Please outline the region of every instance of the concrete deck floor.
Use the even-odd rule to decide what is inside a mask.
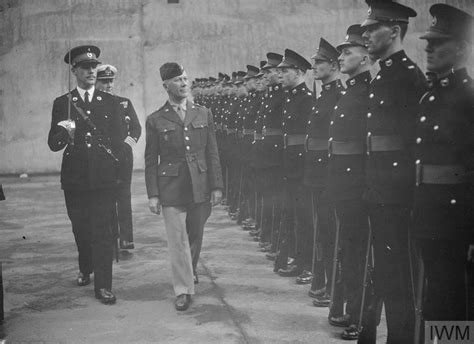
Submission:
[[[132,186],[134,219],[135,249],[130,257],[114,264],[113,289],[118,299],[116,304],[111,306],[102,305],[94,297],[92,285],[78,288],[74,282],[77,271],[77,254],[59,183],[59,176],[41,176],[24,179],[1,178],[7,200],[0,202],[0,258],[3,263],[3,276],[5,295],[5,321],[0,327],[0,342],[13,343],[330,343],[344,342],[338,338],[341,329],[330,326],[327,321],[328,309],[314,308],[307,294],[309,286],[296,285],[294,278],[282,278],[272,272],[272,265],[257,248],[257,244],[238,226],[230,221],[222,207],[215,208],[206,226],[202,253],[198,271],[201,280],[189,311],[177,312],[174,308],[174,301],[167,250],[166,236],[162,217],[151,214],[148,209],[143,172],[136,172]],[[385,342],[386,330],[381,324],[378,342]]]

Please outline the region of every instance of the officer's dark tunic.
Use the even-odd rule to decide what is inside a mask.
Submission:
[[[362,195],[365,188],[366,131],[366,118],[368,110],[368,96],[369,84],[371,79],[370,72],[366,71],[346,80],[347,89],[337,103],[331,117],[329,131],[328,193],[334,204],[340,227],[339,242],[341,248],[342,280],[344,287],[344,295],[347,300],[345,313],[351,315],[351,324],[358,324],[365,259],[366,244],[368,236],[368,214]]]
[[[317,216],[316,258],[314,275],[312,283],[312,290],[322,289],[325,285],[328,293],[331,291],[331,279],[334,245],[334,210],[329,204],[326,190],[327,176],[329,125],[334,107],[344,91],[344,87],[339,79],[322,85],[320,96],[317,99],[307,124],[307,133],[304,169],[304,184],[311,188],[311,197],[307,202],[308,213],[306,218],[313,219],[313,213]],[[306,249],[311,252],[312,244]],[[311,237],[310,244],[314,242]]]
[[[414,311],[410,280],[408,253],[408,230],[414,181],[413,149],[415,120],[418,110],[418,102],[425,89],[425,78],[421,71],[406,55],[404,51],[400,51],[380,62],[381,69],[370,85],[369,96],[369,110],[367,114],[368,156],[366,163],[367,191],[366,198],[369,202],[370,221],[374,239],[374,252],[376,265],[374,273],[376,293],[383,299],[387,316],[388,342],[410,342],[413,337]]]
[[[76,126],[74,144],[70,142],[68,132],[57,124],[61,121],[66,120],[68,115],[68,94],[55,99],[52,111],[51,127],[48,138],[48,145],[52,151],[59,151],[66,147],[63,154],[61,170],[61,184],[64,191],[68,215],[71,221],[73,231],[79,254],[79,268],[82,273],[87,274],[94,272],[94,282],[96,291],[102,288],[111,289],[112,285],[113,232],[111,224],[115,203],[115,190],[117,183],[117,170],[116,161],[100,145],[110,148],[113,154],[118,158],[122,157],[125,144],[122,139],[122,129],[119,115],[120,111],[119,104],[112,95],[96,90],[93,95],[92,102],[86,105],[82,100],[76,88],[71,93],[73,102],[83,109],[97,128],[94,132],[75,108],[71,106],[71,119],[75,121]]]
[[[417,240],[425,267],[426,287],[423,308],[423,316],[425,320],[468,320],[466,313],[466,288],[465,271],[468,245],[474,243],[474,120],[473,113],[474,99],[473,84],[465,69],[460,69],[449,75],[436,81],[422,99],[416,122],[415,155],[417,173],[413,207],[414,221],[412,233]]]

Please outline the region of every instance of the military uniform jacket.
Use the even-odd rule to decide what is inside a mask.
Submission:
[[[324,149],[320,150],[308,150],[305,152],[304,173],[304,184],[312,187],[325,188],[327,183],[327,178],[328,146],[327,142],[329,138],[329,127],[334,107],[344,91],[344,87],[339,79],[322,86],[320,97],[316,100],[314,105],[311,109],[311,113],[308,119],[306,132],[309,138],[319,140],[324,142]]]
[[[76,88],[71,93],[71,101],[84,110],[97,129],[95,132],[71,104],[70,109],[71,119],[75,121],[76,128],[74,142],[70,141],[68,131],[57,124],[61,121],[68,119],[68,93],[56,98],[53,105],[51,126],[48,138],[48,144],[51,150],[56,152],[65,148],[61,168],[61,184],[63,190],[93,190],[116,187],[117,183],[117,163],[111,155],[107,153],[105,149],[111,149],[112,154],[119,160],[123,158],[128,146],[122,139],[122,128],[119,115],[121,110],[114,96],[95,89],[91,103],[87,105],[83,102],[78,92]],[[107,148],[99,147],[102,145]]]
[[[366,148],[366,118],[368,110],[368,97],[369,85],[371,78],[369,71],[358,74],[354,77],[347,80],[347,89],[337,103],[335,109],[332,114],[329,129],[329,134],[330,138],[329,145],[328,179],[328,195],[335,201],[351,199],[360,199],[365,189],[365,170]]]
[[[474,242],[474,111],[474,92],[472,79],[467,75],[466,69],[461,69],[446,77],[436,81],[426,94],[422,98],[416,124],[415,154],[417,173],[413,210],[414,216],[414,225],[413,232],[419,237],[442,239],[461,240]]]
[[[161,108],[147,117],[146,126],[145,175],[148,197],[159,197],[162,206],[180,206],[209,201],[211,190],[223,188],[222,176],[211,110],[188,102],[184,124],[168,101]]]
[[[261,135],[264,130],[273,129],[282,130],[283,116],[283,109],[286,99],[286,94],[281,85],[274,85],[269,87],[263,98],[256,121],[256,133]],[[283,135],[275,135],[273,136],[267,136],[262,140],[255,142],[255,161],[254,166],[257,168],[268,168],[282,165],[283,143]]]
[[[247,98],[247,103],[245,106],[242,121],[242,128],[241,153],[242,160],[247,163],[250,163],[254,161],[254,154],[255,154],[253,142],[256,123],[257,113],[260,107],[262,99],[261,93],[255,92],[251,92]]]
[[[286,93],[286,97],[283,109],[283,121],[282,125],[286,147],[283,151],[283,173],[286,178],[295,179],[303,179],[304,160],[304,144],[290,145],[286,143],[290,141],[290,137],[296,135],[301,136],[305,136],[306,132],[306,124],[314,106],[314,101],[312,92],[310,92],[305,83],[302,83]]]
[[[418,102],[421,96],[426,90],[426,80],[422,72],[406,55],[403,50],[394,54],[385,60],[379,62],[381,69],[371,83],[369,93],[369,110],[367,114],[368,156],[366,167],[367,192],[365,196],[368,201],[380,204],[393,204],[410,205],[413,195],[413,189],[415,172],[413,162],[413,150],[415,121],[418,110]],[[393,150],[394,143],[382,144],[393,148],[383,151],[374,151],[377,137],[398,142],[399,149]]]
[[[120,105],[120,118],[122,126],[122,141],[128,136],[132,137],[137,143],[141,135],[141,126],[139,122],[138,117],[132,104],[130,100],[126,98],[118,96],[115,96]],[[127,145],[123,158],[119,161],[118,178],[120,181],[130,182],[132,177],[133,165],[133,151],[131,147]]]

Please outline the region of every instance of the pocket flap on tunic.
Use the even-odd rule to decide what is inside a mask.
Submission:
[[[174,131],[177,129],[173,126],[168,126],[166,127],[159,127],[158,130],[160,133],[164,133]]]
[[[179,168],[180,164],[178,163],[164,162],[166,163],[161,163],[158,167],[158,176],[160,177],[173,176],[179,176]]]
[[[203,128],[208,126],[208,123],[204,121],[200,120],[195,120],[197,121],[194,121],[190,124],[194,127],[192,128]]]

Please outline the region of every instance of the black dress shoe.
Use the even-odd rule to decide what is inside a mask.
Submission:
[[[199,283],[199,279],[197,273],[195,273],[194,276],[194,284],[198,284]]]
[[[131,242],[124,240],[120,240],[120,249],[134,249],[134,244],[135,243]]]
[[[321,296],[325,294],[326,290],[326,287],[322,287],[324,288],[313,290],[309,290],[308,295],[313,298],[316,298]]]
[[[313,306],[318,307],[329,307],[331,302],[331,298],[329,294],[328,293],[324,293],[324,294],[315,298],[315,300],[313,300]]]
[[[267,245],[269,246],[265,246],[261,248],[260,249],[261,252],[271,252],[271,245]]]
[[[191,301],[191,296],[188,294],[179,294],[181,295],[177,296],[175,303],[175,306],[176,310],[181,311],[183,311],[188,309]]]
[[[341,338],[345,340],[357,340],[359,337],[359,331],[357,327],[357,325],[352,324],[341,333]]]
[[[313,278],[313,274],[310,271],[304,270],[303,271],[300,275],[296,277],[296,283],[299,284],[307,284],[311,283]]]
[[[116,302],[116,298],[114,294],[109,290],[104,288],[102,288],[95,292],[95,297],[100,300],[103,304],[113,304]]]
[[[302,271],[297,265],[290,265],[285,269],[279,269],[278,272],[280,276],[285,277],[295,277],[299,275]]]
[[[78,277],[77,275],[76,281],[78,286],[85,286],[89,284],[90,284],[90,274],[79,272]]]
[[[270,245],[271,247],[271,243],[266,241],[263,241],[259,242],[258,246],[262,248]]]
[[[265,257],[269,260],[275,261],[274,260],[276,259],[277,255],[277,253],[275,252],[270,252],[266,254]]]
[[[343,316],[337,317],[329,316],[328,321],[330,325],[338,327],[349,327],[349,326],[351,323],[351,318],[349,314],[344,314]]]

